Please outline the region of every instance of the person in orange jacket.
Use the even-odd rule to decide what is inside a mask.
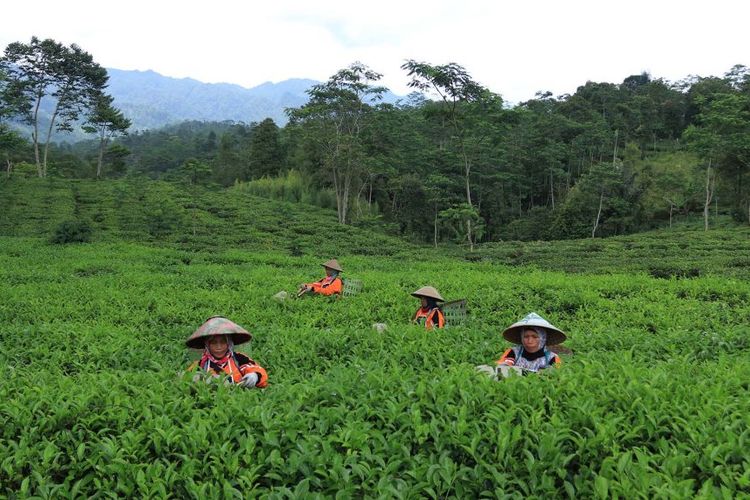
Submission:
[[[341,294],[343,290],[343,283],[339,275],[343,270],[336,259],[332,259],[322,264],[325,269],[326,277],[314,283],[301,284],[298,290],[297,298],[307,293],[311,293],[328,296],[336,294]]]
[[[421,299],[421,306],[416,312],[412,322],[425,326],[426,330],[431,330],[434,328],[443,328],[445,324],[444,316],[437,302],[444,302],[444,300],[437,290],[431,286],[424,286],[411,294],[411,295]]]
[[[245,329],[224,317],[216,316],[208,319],[187,339],[186,344],[189,348],[203,349],[202,357],[188,366],[188,371],[198,371],[192,380],[197,381],[204,377],[210,380],[222,380],[228,384],[234,384],[247,388],[263,388],[267,386],[268,376],[265,369],[247,356],[234,350],[234,346],[247,342],[252,339],[252,335]]]

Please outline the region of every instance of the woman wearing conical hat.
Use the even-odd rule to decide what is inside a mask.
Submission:
[[[562,363],[560,358],[556,353],[549,351],[548,346],[560,344],[566,340],[566,334],[536,313],[531,313],[521,320],[513,324],[503,332],[503,337],[510,342],[517,345],[506,350],[496,363],[499,371],[502,375],[506,376],[513,371],[519,372],[524,371],[536,372],[554,366],[558,366]]]
[[[223,379],[226,383],[239,385],[248,388],[258,387],[263,388],[267,386],[268,377],[264,368],[245,355],[234,350],[235,346],[249,341],[253,338],[248,331],[235,323],[225,318],[217,316],[210,318],[199,327],[186,341],[186,346],[197,349],[203,349],[202,357],[189,366],[188,371],[198,371],[194,380],[200,379],[201,375],[218,380]]]
[[[421,299],[421,306],[416,312],[412,322],[425,326],[426,330],[431,330],[434,328],[443,328],[445,323],[444,316],[437,302],[444,302],[444,300],[437,290],[431,286],[424,286],[410,294]]]
[[[301,284],[298,290],[297,296],[299,297],[307,293],[313,293],[328,296],[336,294],[341,294],[343,289],[343,283],[339,275],[343,270],[336,259],[331,259],[321,265],[325,268],[326,277],[314,283]]]

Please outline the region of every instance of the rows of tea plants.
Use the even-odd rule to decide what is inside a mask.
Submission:
[[[402,251],[414,252],[416,248],[399,239],[337,223],[335,212],[311,206],[273,201],[251,195],[240,189],[212,189],[138,178],[103,182],[52,178],[40,179],[0,179],[0,235],[50,238],[63,222],[85,223],[91,230],[89,240],[95,242],[134,241],[186,249],[242,248],[257,251],[274,251],[296,255],[327,255],[349,253],[368,255],[393,255]]]
[[[703,275],[725,275],[746,279],[750,278],[750,225],[705,231],[697,226],[658,230],[632,235],[601,239],[558,241],[515,242],[500,242],[481,245],[478,250],[464,256],[469,260],[483,260],[512,265],[533,265],[543,269],[580,273],[645,272],[656,278],[691,278]]]
[[[321,276],[320,257],[223,245],[207,251],[109,241],[80,245],[52,245],[42,238],[0,237],[0,450],[0,496],[17,497],[272,497],[327,496],[446,497],[736,497],[750,494],[750,327],[750,285],[736,276],[704,274],[687,279],[653,277],[647,273],[576,274],[461,259],[402,253],[393,256],[337,255],[348,276],[364,280],[364,292],[342,300],[314,297],[277,302],[272,295]],[[207,316],[223,314],[251,330],[256,338],[242,350],[269,369],[270,385],[262,391],[194,383],[179,374],[196,354],[184,348],[184,340]],[[563,367],[550,373],[495,382],[475,372],[473,366],[497,359],[507,345],[499,335],[503,328],[532,310],[542,314],[570,334]],[[408,293],[429,282],[448,299],[467,298],[470,310],[467,325],[430,333],[407,323],[418,302]],[[389,329],[379,334],[371,326],[384,321]]]

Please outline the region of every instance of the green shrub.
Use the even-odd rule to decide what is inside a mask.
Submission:
[[[88,222],[84,220],[65,220],[57,226],[50,241],[54,244],[81,243],[85,243],[90,241],[92,232],[92,228]]]

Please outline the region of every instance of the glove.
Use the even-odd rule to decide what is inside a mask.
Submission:
[[[256,373],[249,373],[242,377],[240,384],[247,388],[252,388],[256,386],[260,379],[260,375]]]

